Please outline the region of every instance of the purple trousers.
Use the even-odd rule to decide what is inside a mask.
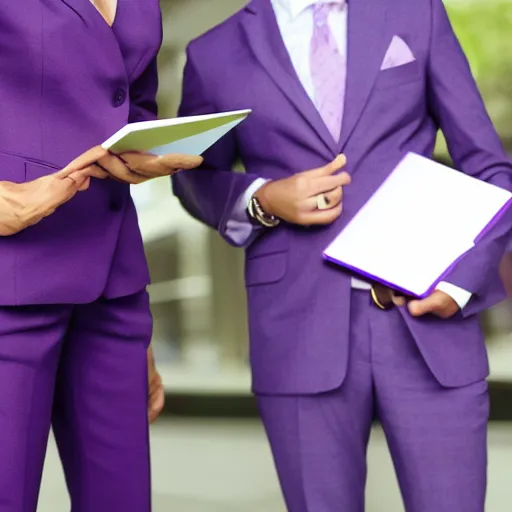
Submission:
[[[151,507],[147,399],[147,363],[146,352],[151,336],[152,324],[147,293],[142,292],[133,296],[112,300],[100,300],[88,305],[59,305],[16,307],[0,307],[0,512],[36,512],[42,470],[50,427],[53,426],[71,498],[73,512],[149,512]]]
[[[487,383],[483,381],[461,388],[448,389],[441,387],[430,372],[397,310],[382,311],[372,305],[367,291],[354,291],[352,295],[351,342],[347,376],[340,388],[328,393],[312,396],[259,396],[258,401],[264,425],[270,442],[288,512],[363,512],[366,474],[366,453],[373,417],[379,418],[386,436],[407,512],[483,512],[486,492],[486,439],[489,408]]]

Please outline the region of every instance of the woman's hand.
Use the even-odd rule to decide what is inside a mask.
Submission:
[[[152,423],[158,418],[163,409],[165,401],[165,393],[161,377],[156,368],[153,351],[151,345],[147,351],[148,367],[148,379],[149,389],[148,412],[149,421]]]
[[[34,181],[20,184],[9,182],[0,182],[0,236],[7,236],[15,234],[24,229],[37,223],[54,212],[57,208],[71,199],[80,190],[87,188],[89,178],[85,176],[62,177],[55,174],[40,178]]]
[[[97,160],[97,165],[115,179],[122,182],[132,184],[139,184],[154,178],[172,175],[180,171],[193,169],[199,166],[203,161],[202,157],[197,156],[174,154],[170,154],[162,156],[157,156],[144,153],[129,152],[118,155],[111,153],[107,153]]]
[[[50,215],[59,207],[74,197],[77,192],[85,190],[89,187],[91,177],[105,178],[109,175],[94,165],[95,161],[107,152],[97,147],[83,154],[59,172],[25,183],[0,182],[0,236],[7,236],[15,234],[26,228],[39,222],[44,218]]]

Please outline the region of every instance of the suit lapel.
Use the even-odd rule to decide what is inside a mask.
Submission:
[[[386,22],[387,10],[387,2],[380,0],[358,0],[349,2],[348,15],[347,68],[347,77],[344,114],[338,150],[342,151],[363,111],[381,67],[388,45],[391,40],[390,34],[391,30]]]
[[[87,5],[87,2],[90,2],[90,0],[60,0],[64,3],[70,7],[87,25],[88,23],[89,14],[88,9],[93,5]]]
[[[253,0],[245,10],[245,15],[241,23],[251,50],[256,59],[287,98],[315,131],[333,155],[336,151],[336,144],[318,111],[303,87],[296,73],[281,36],[279,27],[269,0]]]
[[[61,0],[80,16],[87,25],[102,22],[108,29],[112,30],[112,28],[109,24],[104,18],[102,13],[98,9],[90,0]],[[116,15],[119,5],[122,0],[117,0],[115,7],[114,16]]]

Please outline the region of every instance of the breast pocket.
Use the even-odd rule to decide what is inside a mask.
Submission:
[[[406,64],[382,70],[378,74],[375,88],[380,88],[397,87],[409,83],[417,81],[421,79],[421,71],[419,63],[415,60]]]

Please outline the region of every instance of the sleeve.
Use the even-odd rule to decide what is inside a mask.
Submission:
[[[156,98],[158,90],[158,78],[157,61],[156,56],[137,79],[132,84],[130,88],[130,105],[129,122],[136,122],[154,120],[157,118],[158,110]]]
[[[432,21],[427,90],[430,113],[445,136],[450,154],[456,168],[471,176],[512,191],[512,163],[507,156],[489,117],[466,58],[454,33],[442,0],[432,0]],[[449,283],[472,293],[472,298],[462,313],[467,316],[488,308],[503,299],[503,289],[498,277],[498,267],[511,235],[512,221],[512,208],[509,208],[500,221],[482,238],[445,279]]]
[[[447,282],[443,281],[437,285],[436,289],[445,293],[451,297],[457,304],[462,311],[469,302],[471,298],[472,294],[469,292],[459,287]]]
[[[222,138],[203,155],[204,159],[203,165],[198,169],[177,173],[172,179],[174,193],[178,198],[183,206],[192,216],[213,228],[218,230],[227,242],[236,246],[245,245],[246,239],[235,240],[229,237],[228,225],[237,204],[244,193],[257,178],[257,176],[234,172],[233,168],[238,156],[235,134],[232,130]],[[180,117],[213,113],[217,110],[208,93],[208,89],[197,69],[189,49],[187,49],[187,60],[184,72],[182,98],[178,114]]]
[[[263,227],[257,226],[250,222],[247,215],[247,207],[252,197],[260,187],[268,181],[259,177],[249,186],[236,203],[234,208],[229,216],[226,225],[226,237],[231,241],[232,245],[247,247],[254,241],[261,232]]]

